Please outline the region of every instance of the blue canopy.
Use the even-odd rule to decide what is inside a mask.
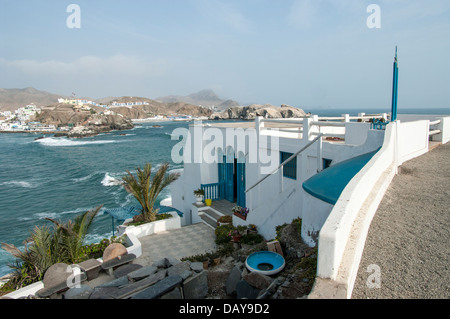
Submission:
[[[335,205],[342,192],[350,181],[371,159],[379,150],[365,154],[346,160],[328,168],[313,176],[311,178],[304,182],[302,186],[305,191],[315,197],[330,204]]]

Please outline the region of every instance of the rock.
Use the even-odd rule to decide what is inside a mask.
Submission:
[[[94,289],[87,285],[80,285],[80,287],[75,287],[71,288],[67,291],[64,294],[64,299],[89,299],[89,298],[93,291],[93,290]]]
[[[48,268],[48,269],[45,273],[43,280],[44,287],[49,287],[56,286],[62,283],[66,283],[68,278],[72,275],[72,272],[70,266],[64,263],[57,263]]]
[[[208,292],[208,286],[207,275],[206,271],[202,271],[194,276],[185,280],[183,284],[184,298],[187,299],[204,299]]]
[[[166,268],[166,258],[162,258],[164,259],[161,259],[153,263],[152,266],[159,268]]]
[[[181,289],[177,287],[178,288],[175,288],[171,291],[167,293],[162,296],[161,295],[161,299],[174,299],[178,300],[183,299],[182,296]]]
[[[125,246],[119,243],[113,243],[108,246],[105,250],[103,254],[103,263],[105,263],[110,260],[111,260],[120,256],[126,255],[128,252]]]
[[[260,274],[255,272],[251,272],[243,277],[243,278],[247,283],[256,288],[260,290],[267,289],[265,288],[269,287],[273,280],[273,279],[268,276]]]
[[[119,288],[118,287],[114,287],[110,286],[112,287],[95,287],[93,290],[93,291],[89,297],[89,299],[113,299],[111,296],[112,293],[116,292]]]
[[[236,291],[236,287],[237,283],[241,280],[241,270],[239,267],[235,266],[231,271],[227,279],[225,284],[226,290],[227,295],[233,295]]]
[[[191,272],[190,263],[186,261],[185,262],[181,262],[178,264],[169,268],[168,269],[168,274],[169,276],[174,275],[179,275],[185,278],[189,277],[191,274]]]
[[[191,270],[197,273],[201,272],[202,270],[203,272],[203,263],[201,262],[192,262],[190,265]]]
[[[114,270],[114,274],[113,272],[115,278],[120,278],[127,275],[132,272],[136,271],[142,268],[144,266],[137,264],[127,264],[122,266],[121,266]]]
[[[165,257],[165,264],[167,268],[173,266],[175,266],[181,263],[181,261],[179,259],[171,257],[167,257],[166,259]]]
[[[169,276],[165,278],[144,290],[132,296],[131,299],[153,299],[157,298],[170,291],[174,289],[174,288],[182,283],[182,278],[177,275],[173,276]]]
[[[159,269],[155,266],[145,266],[140,269],[133,271],[128,274],[128,280],[133,281],[137,281],[147,277],[155,273]]]
[[[128,284],[129,283],[128,276],[124,276],[114,280],[104,283],[96,287],[97,288],[101,288],[118,287],[123,286]]]
[[[258,296],[261,290],[255,288],[250,285],[244,280],[241,280],[237,283],[236,288],[236,293],[237,299],[256,299]]]

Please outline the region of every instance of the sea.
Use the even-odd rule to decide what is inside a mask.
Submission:
[[[183,168],[183,163],[174,163],[171,158],[172,148],[180,141],[172,138],[173,131],[180,127],[188,128],[190,122],[168,121],[137,124],[133,129],[125,131],[114,131],[80,139],[57,138],[47,135],[43,139],[43,134],[33,133],[0,133],[0,243],[12,244],[20,249],[24,249],[24,242],[36,226],[54,226],[44,218],[50,218],[62,221],[73,220],[77,215],[102,205],[104,209],[96,216],[85,244],[94,243],[112,236],[112,226],[111,217],[102,211],[106,209],[137,205],[137,201],[118,183],[128,170],[134,174],[136,167],[142,167],[147,163],[151,163],[155,171],[163,162],[168,162],[171,169]],[[343,114],[357,115],[358,111],[346,109],[320,109],[307,111],[320,116],[339,116]],[[0,277],[11,272],[9,265],[14,262],[13,257],[0,247]],[[450,109],[410,109],[399,113],[412,114],[437,114],[450,115]],[[159,195],[158,202],[172,195],[168,187]],[[373,109],[363,111],[368,114],[389,113],[390,110]]]

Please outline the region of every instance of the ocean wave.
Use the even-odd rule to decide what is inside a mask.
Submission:
[[[102,181],[101,182],[102,185],[107,186],[113,186],[122,185],[122,181],[116,178],[109,175],[109,173],[105,173],[105,175]]]
[[[45,146],[56,147],[77,146],[88,145],[109,144],[119,142],[115,140],[94,141],[72,140],[65,138],[60,138],[48,137],[50,138],[45,138],[33,141]]]
[[[0,186],[11,185],[26,188],[34,188],[38,187],[38,185],[34,183],[26,181],[17,181],[13,180],[13,181],[4,182],[0,183]]]
[[[97,172],[93,172],[95,173],[92,173],[86,176],[78,178],[74,178],[73,177],[72,182],[78,183],[76,182],[82,182],[90,179],[97,174],[99,173]]]
[[[38,213],[34,214],[34,217],[38,219],[43,219],[48,218],[55,219],[59,219],[61,216],[71,214],[80,214],[91,210],[94,208],[78,208],[74,210],[70,210],[56,213],[57,212],[46,212]]]

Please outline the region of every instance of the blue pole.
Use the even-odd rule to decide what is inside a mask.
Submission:
[[[396,121],[397,119],[397,111],[398,91],[398,69],[397,50],[397,46],[396,49],[395,57],[394,61],[393,80],[393,85],[392,102],[391,117],[391,121]]]

